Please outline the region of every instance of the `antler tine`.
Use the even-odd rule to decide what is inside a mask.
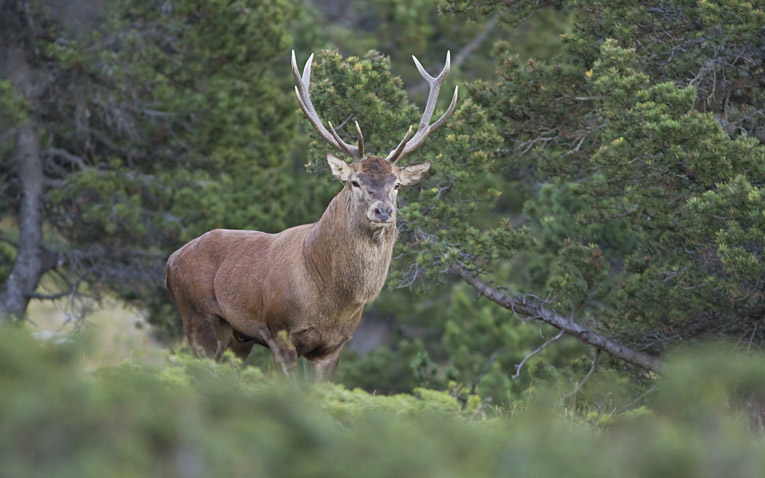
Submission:
[[[397,147],[397,148],[391,151],[386,160],[392,162],[394,165],[402,155],[402,152],[407,144],[412,133],[412,126],[410,126],[407,132],[402,140]]]
[[[349,145],[342,140],[332,125],[331,121],[328,121],[329,130],[332,136],[339,146],[339,149],[349,155],[355,158],[357,156],[356,152],[355,152],[350,149],[351,145]]]
[[[340,152],[348,154],[355,160],[359,160],[363,159],[363,140],[359,134],[361,148],[345,143],[334,130],[330,124],[331,133],[325,128],[313,105],[309,94],[311,67],[314,54],[311,54],[305,65],[301,76],[297,64],[294,50],[292,50],[291,60],[293,73],[297,83],[295,89],[299,104],[308,119],[322,138]]]
[[[417,131],[410,141],[403,141],[395,150],[391,151],[386,159],[394,164],[403,156],[410,153],[420,147],[429,134],[441,126],[453,112],[455,108],[458,95],[458,85],[455,89],[452,100],[446,111],[438,120],[431,124],[429,124],[434,112],[441,86],[450,70],[450,51],[447,51],[445,64],[441,72],[435,77],[431,76],[424,68],[416,57],[412,56],[414,63],[421,75],[429,83],[429,92],[427,102]]]
[[[355,121],[355,127],[357,132],[358,144],[358,151],[359,155],[361,158],[365,157],[365,150],[363,134],[362,134],[358,121]]]

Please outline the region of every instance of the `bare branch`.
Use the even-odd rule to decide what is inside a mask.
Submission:
[[[64,159],[74,166],[79,170],[85,169],[86,165],[84,159],[67,151],[63,149],[52,147],[50,147],[45,150],[45,155],[49,157],[56,157]]]
[[[587,326],[574,322],[571,318],[563,316],[543,306],[529,303],[499,292],[496,288],[492,287],[461,265],[456,265],[451,268],[451,272],[459,276],[490,300],[507,309],[519,314],[534,317],[543,322],[547,323],[587,344],[604,351],[615,357],[650,371],[659,372],[662,364],[657,358],[621,344],[599,334]]]
[[[596,351],[592,361],[591,366],[588,372],[584,378],[577,385],[573,391],[569,394],[561,398],[561,403],[562,402],[571,397],[575,397],[582,387],[589,379],[592,375],[596,367],[598,359],[602,350],[596,348]]]
[[[630,408],[648,395],[656,391],[657,389],[657,385],[654,385],[646,391],[625,405],[620,407],[612,413],[613,415],[617,415]]]
[[[556,341],[562,337],[565,331],[560,330],[558,334],[551,338],[546,341],[529,354],[525,356],[521,362],[515,366],[516,371],[511,377],[511,379],[515,379],[519,376],[522,366],[531,358],[552,343]]]
[[[49,300],[54,301],[59,299],[65,297],[69,296],[72,292],[72,290],[66,290],[60,292],[49,294],[38,293],[36,292],[26,294],[26,296],[32,299],[41,300]]]

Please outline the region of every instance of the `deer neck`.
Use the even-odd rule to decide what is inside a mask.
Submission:
[[[365,225],[354,219],[352,198],[350,192],[346,187],[333,199],[307,239],[305,249],[309,270],[315,275],[324,292],[352,304],[361,304],[371,301],[377,296],[384,285],[392,255],[392,250],[397,238],[397,230],[395,225],[373,232]]]

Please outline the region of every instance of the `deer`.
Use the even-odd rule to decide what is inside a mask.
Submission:
[[[458,91],[456,86],[450,105],[439,119],[431,123],[441,86],[450,68],[449,51],[442,71],[435,77],[428,74],[416,57],[412,56],[418,70],[429,86],[427,101],[417,130],[412,136],[412,125],[397,146],[385,158],[367,154],[361,130],[356,120],[357,145],[347,144],[330,123],[325,127],[312,103],[309,93],[312,53],[300,74],[293,49],[291,61],[296,84],[295,89],[300,107],[321,138],[339,152],[352,158],[350,163],[332,154],[326,156],[330,172],[344,187],[331,201],[317,222],[293,227],[274,234],[248,230],[214,229],[192,240],[173,253],[167,261],[165,281],[181,316],[184,332],[195,355],[221,361],[226,350],[245,361],[255,344],[270,348],[276,363],[290,380],[294,379],[299,357],[304,357],[310,364],[310,376],[316,383],[331,379],[337,367],[341,351],[359,324],[364,306],[378,296],[385,282],[398,235],[396,201],[400,186],[416,185],[430,169],[429,161],[402,167],[396,164],[402,157],[418,149],[430,134],[445,123],[455,109]]]

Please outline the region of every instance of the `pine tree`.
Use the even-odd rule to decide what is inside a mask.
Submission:
[[[473,83],[471,92],[504,137],[500,160],[514,171],[520,183],[532,180],[535,185],[524,209],[525,223],[537,243],[511,264],[530,271],[525,279],[512,283],[513,289],[547,298],[526,312],[532,315],[542,310],[565,326],[573,324],[589,330],[575,335],[587,342],[587,334],[595,333],[600,339],[588,341],[600,349],[606,337],[656,355],[677,342],[714,335],[760,344],[765,338],[759,326],[765,304],[762,199],[765,171],[761,81],[764,11],[747,2],[658,2],[552,5],[575,26],[562,33],[562,50],[551,58],[521,60],[517,55],[505,54],[497,80]],[[508,21],[520,23],[540,10],[531,2],[515,2],[509,7],[500,2],[446,2],[448,8],[480,14],[497,11]],[[465,247],[463,254],[477,256],[462,268],[464,278],[485,292],[493,292],[475,274],[495,271],[505,266],[492,258],[481,258],[475,247]],[[512,299],[507,293],[493,296],[499,302]]]
[[[3,253],[13,261],[13,271],[3,269],[2,315],[22,316],[30,298],[50,298],[114,290],[124,299],[152,299],[161,289],[165,257],[180,244],[213,227],[254,228],[271,232],[299,223],[314,212],[310,201],[311,177],[299,174],[289,156],[295,131],[294,102],[288,87],[281,85],[271,65],[283,61],[286,75],[289,33],[297,11],[288,1],[267,2],[227,1],[214,3],[137,1],[106,1],[88,6],[89,24],[78,23],[86,12],[83,4],[61,12],[45,1],[4,1],[3,6],[4,61],[14,73],[2,83],[3,133],[1,165],[4,176],[0,212],[16,216],[15,226],[3,232]],[[46,276],[44,291],[38,288],[42,275]]]

